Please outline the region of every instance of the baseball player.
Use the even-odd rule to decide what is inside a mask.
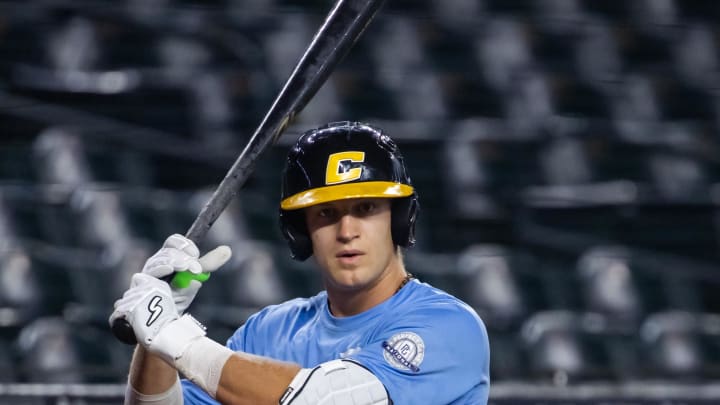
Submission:
[[[183,314],[203,283],[194,280],[189,288],[176,289],[159,279],[178,271],[213,272],[228,260],[231,251],[224,245],[200,257],[196,245],[180,235],[171,235],[160,250],[147,261],[141,273],[134,274],[129,290],[116,303],[110,321],[124,316],[132,326],[139,343],[132,361],[125,403],[130,404],[338,404],[361,405],[390,404],[487,404],[489,385],[489,345],[486,330],[478,315],[464,302],[417,279],[404,269],[401,248],[414,244],[414,227],[418,211],[418,199],[396,144],[378,128],[362,123],[340,122],[306,132],[288,154],[283,176],[280,224],[294,258],[301,261],[314,256],[325,290],[316,295],[270,306],[251,316],[228,340],[225,347],[207,338],[204,327],[188,314]]]

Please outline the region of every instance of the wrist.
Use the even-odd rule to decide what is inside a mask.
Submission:
[[[191,315],[187,314],[166,324],[146,345],[148,351],[159,356],[167,363],[174,366],[177,359],[181,357],[183,353],[194,340],[204,337],[206,333],[205,327]]]
[[[205,328],[190,315],[186,314],[180,318],[169,323],[148,346],[148,350],[156,354],[194,383],[204,390],[214,398],[216,394],[224,364],[233,353],[233,351],[206,337]]]
[[[192,341],[185,352],[175,362],[175,368],[188,379],[204,390],[215,399],[224,365],[233,354],[232,350],[206,337],[203,337]]]

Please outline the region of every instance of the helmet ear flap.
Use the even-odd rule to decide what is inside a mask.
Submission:
[[[419,203],[417,194],[413,193],[412,195],[402,198],[393,199],[391,218],[391,230],[393,242],[397,245],[404,247],[412,247],[415,243],[415,224],[419,210]]]
[[[292,258],[299,261],[303,261],[310,257],[313,252],[312,247],[312,243],[308,234],[303,210],[286,211],[281,209],[280,216],[281,230],[290,248]]]

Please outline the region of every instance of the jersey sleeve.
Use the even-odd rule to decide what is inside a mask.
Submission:
[[[181,382],[182,387],[184,404],[187,405],[219,405],[219,402],[216,401],[211,397],[204,391],[196,385],[190,381],[186,379],[182,379]]]
[[[370,370],[385,385],[394,405],[417,404],[486,404],[489,388],[489,344],[486,330],[481,320],[471,308],[456,303],[419,306],[397,319],[393,319],[373,336],[372,341],[350,357]]]

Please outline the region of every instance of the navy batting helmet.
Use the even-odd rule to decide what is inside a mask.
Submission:
[[[283,174],[280,213],[280,223],[282,232],[289,245],[293,258],[302,261],[312,255],[312,244],[308,233],[302,208],[326,202],[353,198],[372,197],[393,198],[391,227],[393,243],[407,248],[415,243],[414,228],[419,208],[418,198],[404,165],[403,159],[395,142],[378,128],[364,123],[352,122],[336,122],[304,133],[288,154]]]

